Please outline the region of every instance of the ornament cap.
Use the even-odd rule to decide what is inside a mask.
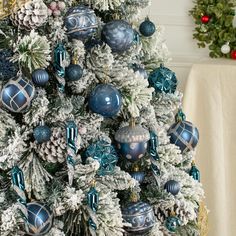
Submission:
[[[130,197],[130,201],[134,203],[139,201],[139,199],[138,194],[132,191]]]
[[[132,168],[133,171],[136,172],[140,171],[140,169],[138,165],[139,164],[134,164]]]

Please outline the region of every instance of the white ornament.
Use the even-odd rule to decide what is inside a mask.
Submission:
[[[224,54],[228,54],[229,53],[231,49],[230,48],[229,43],[224,44],[221,48],[221,52]]]

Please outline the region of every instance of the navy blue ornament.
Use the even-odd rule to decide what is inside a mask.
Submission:
[[[178,81],[177,80],[175,73],[162,65],[160,67],[151,72],[148,79],[149,81],[149,85],[154,88],[156,92],[173,93],[176,91]]]
[[[164,189],[169,193],[174,194],[172,195],[176,195],[178,194],[180,190],[180,186],[179,182],[178,182],[174,180],[170,180],[166,182],[164,186]]]
[[[6,108],[11,111],[16,113],[23,112],[31,105],[31,102],[34,97],[35,93],[35,89],[33,84],[23,76],[18,77],[10,80],[3,88],[1,92],[1,99],[0,99],[5,108]]]
[[[46,70],[42,69],[37,69],[33,71],[32,76],[32,80],[35,85],[42,86],[46,85],[49,80],[49,75]]]
[[[94,112],[100,114],[105,117],[112,117],[116,115],[120,110],[122,103],[122,98],[120,93],[114,86],[107,84],[98,84],[92,92],[89,97],[89,102],[88,104],[90,109]]]
[[[67,81],[75,81],[79,80],[82,76],[83,74],[83,70],[80,65],[75,64],[71,64],[67,67],[66,68],[65,74],[66,72],[66,77],[65,77]]]
[[[194,163],[193,163],[191,168],[189,172],[189,175],[192,176],[193,179],[199,182],[200,182],[200,172]]]
[[[135,38],[134,31],[129,23],[123,20],[114,20],[109,22],[103,27],[102,32],[102,38],[104,42],[110,46],[113,52],[121,53],[127,50],[131,47],[133,43]]]
[[[140,33],[144,36],[146,37],[150,37],[151,36],[155,33],[156,29],[155,24],[148,19],[150,18],[146,18],[144,22],[142,22],[139,28]]]
[[[51,136],[52,133],[50,128],[46,125],[40,125],[35,128],[34,127],[33,134],[33,135],[36,141],[41,144],[41,143],[46,142],[48,142],[50,140]]]
[[[92,144],[87,148],[86,153],[85,152],[86,157],[91,157],[96,160],[99,161],[100,165],[100,167],[97,173],[98,173],[99,176],[103,176],[108,175],[113,173],[118,160],[118,157],[114,147],[105,141],[103,140],[99,141],[95,142],[97,143]]]
[[[148,73],[147,72],[142,66],[137,64],[133,64],[133,68],[134,72],[139,72],[139,74],[143,76],[144,79],[148,79]]]
[[[49,207],[45,204],[38,202],[27,203],[28,217],[28,222],[29,232],[26,233],[29,235],[40,236],[45,234],[49,232],[53,224],[53,214]]]
[[[130,174],[132,178],[133,178],[141,184],[144,180],[145,176],[145,172],[141,171],[133,171],[135,172],[131,172]]]
[[[177,230],[180,225],[181,227],[181,223],[179,219],[180,218],[178,218],[175,216],[171,216],[167,218],[165,224],[166,228],[171,232],[173,233],[177,231],[175,230]]]
[[[145,155],[147,148],[147,142],[150,138],[149,132],[145,129],[138,125],[130,125],[122,128],[117,131],[115,135],[115,139],[117,142],[117,146],[118,150],[121,155],[122,156],[132,162],[138,161],[139,160]]]
[[[91,36],[97,31],[97,27],[98,27],[96,15],[95,15],[94,11],[87,6],[83,5],[80,5],[69,9],[65,17],[65,21],[64,21],[68,36],[73,39],[84,40]]]
[[[131,224],[131,226],[127,227],[126,225],[125,229],[126,231],[132,235],[144,235],[151,230],[155,223],[155,216],[152,208],[149,204],[142,202],[130,202],[126,207],[122,209],[122,216],[125,222]]]

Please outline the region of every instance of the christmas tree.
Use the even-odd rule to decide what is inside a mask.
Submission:
[[[176,90],[177,82],[176,74],[163,65],[169,60],[169,53],[164,41],[163,28],[154,24],[149,18],[143,19],[140,14],[141,10],[151,5],[149,0],[88,0],[82,1],[21,0],[4,2],[1,7],[0,38],[0,102],[0,235],[47,235],[51,236],[74,235],[120,236],[125,235],[200,235],[205,225],[205,208],[202,202],[204,194],[200,180],[200,173],[194,162],[194,152],[199,136],[198,130],[192,123],[187,121],[181,109],[182,94]]]

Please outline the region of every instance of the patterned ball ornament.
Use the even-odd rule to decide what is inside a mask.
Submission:
[[[103,27],[102,32],[102,38],[104,42],[110,46],[113,51],[114,52],[121,53],[129,49],[133,44],[135,38],[135,34],[134,31],[129,23],[123,20],[114,20],[110,22],[109,22]]]
[[[42,86],[46,85],[49,80],[49,75],[46,70],[42,69],[36,69],[32,74],[32,80],[34,84],[38,86]]]
[[[174,180],[170,180],[166,182],[164,186],[164,189],[169,193],[174,194],[172,195],[176,195],[178,194],[180,190],[180,186],[179,182],[178,182]]]
[[[155,33],[156,29],[155,24],[148,19],[150,18],[146,18],[144,22],[142,22],[139,28],[140,33],[144,36],[146,37],[150,37],[151,36]]]
[[[69,9],[65,17],[64,21],[68,36],[72,39],[84,40],[91,36],[96,32],[98,25],[96,16],[93,10],[88,7],[84,5],[80,5]]]
[[[66,69],[65,71],[66,75],[66,80],[69,81],[77,81],[81,78],[83,74],[83,70],[80,65],[74,64],[70,64]]]
[[[175,73],[162,65],[160,67],[151,72],[148,79],[149,81],[149,85],[154,88],[156,92],[173,93],[176,91],[178,81],[177,80]]]
[[[181,222],[180,222],[179,218],[178,218],[175,216],[171,216],[169,217],[168,217],[165,223],[166,228],[172,233],[176,232],[177,229],[181,226]]]
[[[34,97],[35,93],[35,89],[33,84],[23,76],[18,77],[10,80],[3,88],[1,92],[1,99],[0,99],[4,107],[8,109],[10,111],[17,113],[24,112],[30,106],[31,102]]]
[[[100,114],[105,117],[112,117],[116,115],[120,110],[122,103],[122,98],[120,93],[114,86],[107,84],[98,84],[92,92],[89,97],[89,102],[88,104],[90,109],[94,112]]]
[[[33,135],[36,141],[41,144],[41,143],[46,142],[48,142],[50,139],[52,134],[51,129],[46,125],[42,124],[38,126],[33,130]]]
[[[45,234],[49,232],[52,227],[53,223],[53,214],[49,207],[45,204],[38,202],[27,203],[28,217],[28,221],[29,231],[26,233],[29,235],[40,236]]]
[[[133,169],[133,170],[130,174],[132,178],[133,178],[141,184],[144,180],[145,176],[145,172],[141,171],[140,171],[138,166],[135,166]]]

